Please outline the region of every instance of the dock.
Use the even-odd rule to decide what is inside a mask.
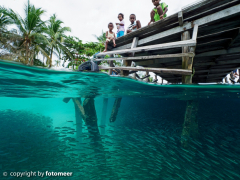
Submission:
[[[116,68],[121,70],[123,76],[128,76],[130,71],[140,71],[153,72],[167,81],[171,83],[181,83],[185,84],[198,83],[204,83],[221,82],[224,77],[232,71],[240,68],[240,0],[202,0],[182,8],[182,10],[163,19],[116,39],[117,48],[114,48],[112,43],[109,43],[107,52],[98,54],[98,61],[101,61],[105,55],[110,55],[111,58],[108,59],[110,67],[100,67],[100,69],[107,69],[111,70],[114,69],[113,60],[119,60],[112,55],[117,54],[122,56],[124,66]],[[133,61],[137,67],[131,67]]]

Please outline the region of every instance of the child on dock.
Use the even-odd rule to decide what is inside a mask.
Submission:
[[[130,21],[131,23],[128,28],[127,33],[130,33],[137,30],[137,29],[141,28],[141,24],[139,20],[136,20],[136,15],[135,14],[131,14],[130,17]]]
[[[116,40],[115,33],[112,31],[114,27],[113,23],[110,22],[108,25],[109,31],[106,32],[106,37],[105,48],[104,52],[108,51],[107,50],[108,44],[112,39],[114,46],[115,47],[116,47],[115,38]]]
[[[117,38],[123,36],[124,36],[125,29],[124,26],[124,22],[123,18],[124,20],[124,15],[121,13],[119,13],[118,18],[120,22],[121,23],[116,23],[116,24],[118,28],[117,34]]]
[[[153,3],[155,7],[151,12],[150,14],[151,20],[148,25],[149,25],[153,22],[159,21],[159,20],[164,18],[168,16],[166,14],[168,10],[168,5],[165,3],[164,2],[160,3],[161,0],[152,0],[152,4]]]

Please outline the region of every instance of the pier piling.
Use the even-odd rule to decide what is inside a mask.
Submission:
[[[187,148],[190,140],[192,138],[196,139],[199,135],[198,128],[197,114],[198,110],[198,104],[197,102],[193,100],[189,100],[187,103],[187,107],[186,109],[184,121],[183,128],[181,136],[181,143],[184,148]]]

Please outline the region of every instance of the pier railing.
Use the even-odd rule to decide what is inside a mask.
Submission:
[[[99,67],[106,69],[112,70],[113,60],[119,60],[119,58],[113,58],[113,54],[119,54],[123,56],[122,59],[125,67],[117,68],[122,70],[124,75],[128,75],[127,71],[137,70],[139,69],[151,72],[157,72],[157,74],[172,74],[171,76],[167,76],[166,75],[167,80],[174,79],[179,82],[180,76],[172,76],[173,75],[182,75],[181,79],[183,83],[192,83],[192,78],[193,66],[198,69],[194,77],[198,77],[199,81],[206,80],[206,82],[221,78],[225,72],[210,74],[212,72],[219,72],[214,69],[221,65],[220,69],[230,68],[230,66],[223,67],[226,64],[240,64],[238,53],[240,52],[239,41],[240,27],[239,23],[240,15],[240,0],[221,0],[203,0],[184,8],[179,12],[159,21],[135,31],[117,39],[116,40],[118,47],[112,47],[110,42],[108,51],[98,54],[99,59],[95,59],[98,61],[109,61],[110,67]],[[220,61],[217,60],[220,60],[229,54],[235,54],[235,59]],[[139,66],[143,66],[148,68],[129,67],[133,61]],[[180,59],[182,60],[182,66],[177,65]],[[110,55],[109,59],[102,59],[106,55]],[[181,41],[173,41],[175,40],[181,38]],[[212,62],[209,57],[214,57]],[[179,53],[181,47],[183,53]],[[208,70],[206,75],[204,70]],[[196,47],[197,49],[199,53],[196,52]],[[197,61],[192,61],[197,58]],[[200,58],[204,60],[199,61]],[[159,66],[165,68],[158,68]],[[225,34],[227,35],[225,39]]]

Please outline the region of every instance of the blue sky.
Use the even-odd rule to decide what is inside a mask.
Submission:
[[[136,14],[138,20],[141,20],[142,26],[146,26],[150,19],[150,12],[154,6],[153,5],[151,0],[103,0],[99,1],[95,0],[91,1],[85,0],[31,0],[30,2],[37,7],[41,7],[48,12],[43,16],[43,20],[47,20],[52,14],[56,13],[57,17],[63,21],[65,26],[71,27],[72,31],[70,34],[78,37],[84,42],[97,41],[92,34],[101,35],[102,30],[107,31],[107,25],[110,21],[114,23],[118,22],[117,16],[121,11],[125,16],[125,22],[128,27],[129,21],[129,15],[133,13]],[[24,7],[28,0],[0,0],[0,5],[5,6],[3,7],[11,8],[18,13],[23,16],[24,14]],[[169,12],[166,14],[170,15],[180,11],[182,7],[196,1],[197,0],[184,0],[180,1],[172,0],[166,0],[162,2],[166,2],[169,6]],[[116,27],[113,31],[116,32]]]

